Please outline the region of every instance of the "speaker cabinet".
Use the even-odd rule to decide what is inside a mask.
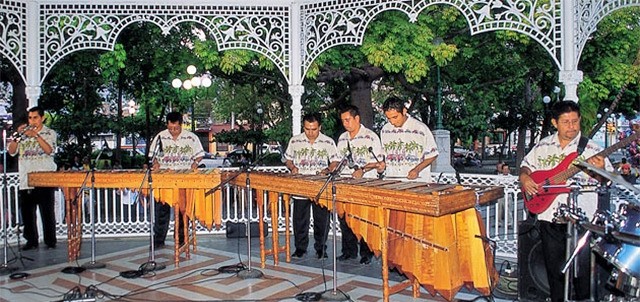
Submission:
[[[550,290],[545,268],[539,231],[535,228],[532,220],[529,219],[519,222],[518,247],[518,293],[519,301],[543,301],[549,296]]]

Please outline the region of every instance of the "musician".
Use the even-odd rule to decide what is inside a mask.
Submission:
[[[303,133],[293,136],[289,141],[285,154],[285,164],[292,174],[314,175],[318,174],[325,175],[333,171],[338,164],[338,158],[336,146],[333,140],[321,132],[321,118],[317,113],[303,115]],[[306,254],[309,238],[310,208],[313,208],[314,230],[314,248],[318,259],[327,258],[325,242],[328,236],[329,214],[328,210],[306,198],[293,196],[293,220],[294,242],[296,249],[291,257],[300,258]]]
[[[167,129],[162,131],[156,135],[152,142],[151,146],[159,150],[152,165],[152,171],[158,171],[159,169],[180,170],[192,169],[196,170],[205,153],[198,137],[193,133],[182,128],[183,120],[182,114],[178,112],[171,112],[166,115],[167,125]],[[165,239],[168,231],[171,211],[171,206],[166,203],[156,201],[156,223],[154,226],[154,246],[158,248],[164,246]],[[180,192],[180,205],[178,210],[180,213],[177,225],[179,246],[184,245],[184,222],[182,218],[186,196],[184,192]]]
[[[17,130],[18,135],[7,144],[8,152],[11,156],[19,155],[18,166],[20,181],[19,196],[20,206],[24,229],[23,237],[27,240],[22,250],[26,251],[38,248],[39,241],[36,220],[36,207],[39,207],[43,228],[44,241],[48,248],[52,249],[56,247],[56,230],[54,188],[36,188],[28,186],[28,173],[38,171],[54,171],[58,168],[54,161],[54,155],[56,147],[57,133],[43,124],[44,120],[44,110],[38,106],[28,109],[28,124],[20,125]]]
[[[565,157],[572,153],[577,152],[581,136],[580,125],[581,118],[579,105],[572,101],[563,101],[555,103],[552,109],[552,125],[557,129],[556,133],[540,140],[525,157],[522,163],[519,177],[523,190],[529,195],[533,196],[542,189],[530,176],[531,172],[550,170],[560,164]],[[548,208],[537,216],[540,235],[550,289],[552,301],[564,301],[564,275],[561,271],[566,261],[565,257],[567,224],[566,220],[553,218],[560,203],[566,203],[568,199],[568,194],[559,194]],[[573,283],[575,292],[574,300],[588,299],[590,295],[590,254],[588,244],[578,256],[578,274]],[[578,160],[584,160],[597,167],[613,170],[611,163],[601,156],[593,156],[601,151],[601,147],[591,140],[588,140]],[[578,205],[588,217],[592,217],[597,207],[597,193],[585,190],[579,195]],[[584,173],[580,173],[576,175],[588,182],[597,183],[597,180]],[[598,175],[598,180],[603,180]]]
[[[384,151],[386,155],[386,170],[385,175],[391,177],[402,177],[411,180],[420,178],[424,181],[431,182],[430,171],[430,166],[435,160],[439,153],[433,135],[427,126],[423,123],[408,115],[404,102],[398,98],[391,97],[383,103],[383,111],[389,122],[383,126],[380,137]]]
[[[351,176],[357,179],[362,178],[376,178],[376,172],[381,173],[385,170],[384,156],[379,137],[372,131],[363,126],[360,122],[360,117],[358,108],[354,106],[350,105],[344,107],[339,110],[341,121],[346,131],[338,139],[337,147],[342,158],[347,157],[349,164],[342,171],[342,175],[347,176]],[[357,257],[358,251],[358,241],[356,236],[347,224],[344,216],[339,218],[342,235],[342,255],[338,257],[338,261],[342,261]],[[365,241],[362,238],[359,242],[360,250],[360,264],[369,264],[373,255]]]

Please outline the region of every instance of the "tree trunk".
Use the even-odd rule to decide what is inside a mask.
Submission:
[[[351,104],[355,106],[359,109],[360,115],[360,120],[362,124],[366,127],[370,129],[373,127],[374,116],[371,95],[371,81],[360,78],[360,80],[349,84],[349,89],[350,87]]]
[[[515,164],[519,174],[519,168],[522,161],[525,155],[526,135],[526,131],[527,131],[526,127],[519,127],[518,130],[518,135],[516,151],[516,160]]]

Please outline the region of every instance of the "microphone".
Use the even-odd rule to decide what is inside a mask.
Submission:
[[[347,149],[348,153],[347,154],[347,158],[348,162],[347,163],[349,168],[357,170],[359,168],[355,163],[353,159],[353,155],[351,150],[349,141],[347,141]]]
[[[158,150],[157,155],[161,157],[165,156],[164,155],[163,149],[163,145],[162,141],[161,136],[158,136],[158,141],[157,146]]]
[[[370,146],[368,149],[368,152],[373,156],[377,163],[379,163],[381,162],[377,157],[375,153],[373,151],[373,147]],[[380,172],[378,172],[378,179],[382,180],[384,178],[384,174]]]

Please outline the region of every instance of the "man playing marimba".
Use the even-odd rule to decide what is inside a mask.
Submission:
[[[291,173],[307,175],[327,174],[337,166],[338,157],[334,140],[321,133],[321,120],[319,114],[304,114],[303,119],[303,133],[293,136],[290,140],[285,155],[285,164]],[[327,257],[325,244],[328,234],[329,215],[328,210],[306,198],[300,197],[293,197],[293,221],[294,241],[296,249],[292,257],[301,258],[306,253],[309,240],[310,208],[313,207],[315,251],[318,259]]]
[[[386,170],[385,175],[388,177],[405,177],[410,180],[417,179],[427,182],[431,182],[430,171],[430,166],[435,160],[439,153],[433,135],[427,126],[409,115],[403,101],[395,97],[391,97],[383,103],[383,111],[389,122],[383,126],[380,137],[386,157]]]
[[[152,167],[154,171],[161,169],[179,170],[192,169],[197,169],[199,162],[204,155],[204,151],[201,142],[195,134],[182,128],[183,121],[182,116],[179,112],[172,112],[167,114],[166,118],[167,122],[167,129],[162,131],[156,135],[151,145],[154,147],[159,145],[162,150],[161,155],[157,155]],[[166,203],[156,202],[156,223],[154,226],[154,246],[157,248],[163,246],[168,230],[170,218],[170,205]],[[178,232],[179,246],[184,245],[184,222],[180,214],[176,223]]]
[[[383,173],[385,166],[384,161],[384,156],[378,135],[361,124],[359,112],[357,107],[351,105],[341,108],[339,112],[342,123],[346,131],[339,137],[337,145],[341,157],[347,156],[349,165],[342,170],[342,175],[347,176],[349,175],[355,178],[376,178],[376,172]],[[338,257],[338,261],[342,261],[357,257],[358,251],[358,241],[356,236],[347,224],[345,216],[339,218],[342,235],[342,255]],[[359,240],[360,250],[360,264],[370,264],[373,254],[364,239]]]

